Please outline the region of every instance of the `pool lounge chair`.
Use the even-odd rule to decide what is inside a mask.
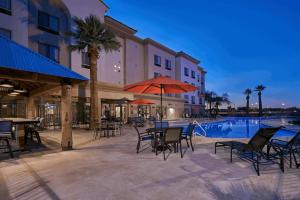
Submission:
[[[296,155],[300,153],[299,151],[300,147],[300,131],[294,135],[289,141],[286,141],[278,139],[272,139],[268,145],[267,146],[267,153],[269,153],[271,149],[275,150],[276,151],[280,151],[284,157],[285,157],[289,156],[290,168],[292,168],[292,160],[294,159],[296,167],[299,168],[300,164],[297,160]]]
[[[253,163],[254,168],[257,173],[258,177],[260,174],[260,167],[259,169],[260,164],[264,165],[269,164],[279,164],[281,170],[284,171],[283,160],[282,156],[279,151],[278,153],[277,151],[273,154],[268,154],[263,151],[264,147],[268,144],[270,140],[274,135],[281,127],[278,127],[274,128],[260,128],[254,136],[252,137],[248,143],[243,143],[238,141],[234,141],[216,142],[215,145],[215,152],[216,154],[217,147],[229,147],[230,149],[230,160],[232,163],[233,150],[236,150],[237,154],[241,159],[249,161]],[[279,159],[279,162],[275,161]]]

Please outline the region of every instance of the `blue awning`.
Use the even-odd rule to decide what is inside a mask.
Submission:
[[[54,76],[69,79],[73,79],[81,81],[85,81],[89,79],[75,72],[70,69],[55,62],[50,59],[39,54],[4,37],[0,35],[0,68],[4,68],[23,71],[36,73],[46,75]]]

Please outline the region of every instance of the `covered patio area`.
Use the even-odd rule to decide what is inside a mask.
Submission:
[[[2,120],[6,120],[8,116],[10,120],[15,120],[12,118],[22,118],[31,119],[37,116],[36,101],[39,101],[44,95],[48,95],[52,92],[59,92],[61,124],[61,134],[62,132],[61,146],[63,150],[72,149],[73,142],[72,139],[72,87],[77,84],[88,80],[88,79],[72,71],[72,70],[36,53],[31,50],[0,36],[0,106],[1,104],[0,112]],[[16,135],[20,146],[23,146],[25,128],[25,124],[18,124],[16,130]],[[18,105],[16,106],[8,106],[10,105]]]

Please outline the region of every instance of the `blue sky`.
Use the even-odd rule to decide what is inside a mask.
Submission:
[[[296,0],[184,0],[153,0],[149,1],[139,0],[104,0],[110,8],[107,14],[128,25],[138,30],[138,36],[144,38],[149,37],[177,51],[182,50],[201,60],[201,64],[207,71],[207,89],[212,90],[220,94],[225,92],[229,93],[231,99],[237,106],[246,104],[242,92],[247,88],[253,88],[260,83],[267,87],[263,94],[263,102],[265,107],[280,107],[283,102],[288,106],[300,106],[300,81],[299,77],[300,71],[300,1]],[[253,94],[251,100],[254,104],[257,100],[257,95]]]

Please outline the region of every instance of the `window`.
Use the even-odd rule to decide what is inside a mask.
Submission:
[[[171,60],[166,59],[165,62],[165,67],[167,70],[171,70],[172,66],[171,65]]]
[[[195,71],[192,70],[191,73],[191,77],[194,78],[195,78]]]
[[[183,81],[187,84],[189,84],[188,81]]]
[[[157,55],[154,55],[154,65],[159,66],[161,66],[161,57]]]
[[[184,95],[185,103],[189,103],[189,95]]]
[[[191,96],[191,100],[192,104],[195,104],[195,96]]]
[[[90,60],[88,54],[88,52],[82,52],[82,67],[85,68],[90,69]]]
[[[199,105],[202,105],[202,98],[199,98]]]
[[[40,54],[45,56],[55,61],[55,62],[59,62],[59,48],[55,46],[49,45],[50,44],[39,43],[38,47],[38,51]]]
[[[185,67],[184,70],[184,74],[185,76],[189,76],[189,69]]]
[[[11,31],[7,29],[1,28],[0,29],[0,35],[6,38],[11,39]]]
[[[197,75],[197,81],[200,82],[200,75]]]
[[[157,72],[154,72],[154,78],[161,76],[161,74]]]
[[[195,86],[195,83],[191,83],[191,85]]]
[[[11,0],[0,0],[0,12],[4,13],[5,14],[11,15]]]
[[[56,17],[50,15],[44,12],[40,11],[38,11],[38,27],[43,30],[56,34],[58,34],[59,30],[59,19]]]

